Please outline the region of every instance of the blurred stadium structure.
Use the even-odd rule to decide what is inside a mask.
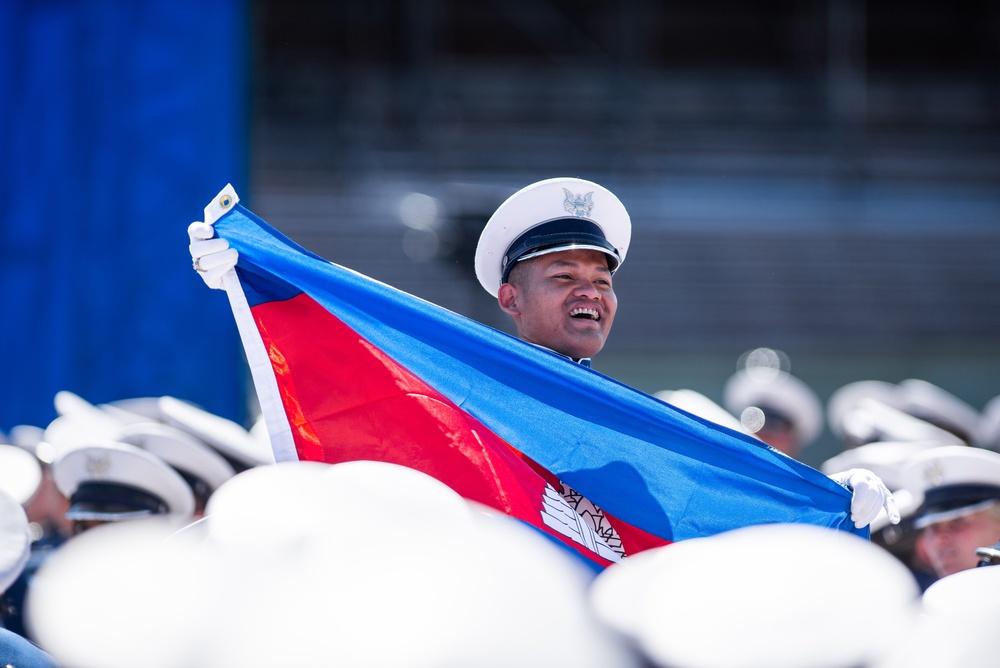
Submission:
[[[223,295],[205,289],[190,268],[184,228],[228,180],[251,209],[315,253],[500,329],[510,326],[472,276],[472,252],[484,220],[507,195],[533,180],[560,175],[588,177],[615,190],[634,216],[634,244],[615,285],[622,303],[613,337],[594,368],[647,392],[688,387],[717,400],[741,353],[761,345],[782,349],[795,372],[824,398],[843,383],[864,379],[926,378],[978,407],[1000,392],[1000,140],[1000,5],[983,1],[879,0],[656,1],[652,0],[151,0],[141,3],[0,3],[0,31],[12,57],[0,61],[0,272],[3,300],[0,432],[20,422],[46,424],[56,390],[69,389],[94,402],[172,393],[232,419],[246,419],[241,353]],[[808,455],[814,464],[831,454],[829,441]]]
[[[509,328],[491,299],[476,284],[470,262],[478,232],[493,208],[514,190],[538,178],[567,174],[595,180],[613,189],[629,207],[634,223],[633,246],[616,284],[622,306],[612,339],[596,368],[646,391],[687,386],[717,398],[740,353],[762,344],[788,351],[796,371],[824,397],[841,384],[862,378],[926,377],[979,406],[1000,391],[1000,262],[1000,6],[984,2],[864,2],[857,0],[738,2],[569,2],[565,0],[382,0],[327,2],[300,0],[256,3],[250,207],[316,253],[498,328]]]

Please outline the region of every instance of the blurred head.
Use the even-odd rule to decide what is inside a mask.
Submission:
[[[992,546],[1000,540],[1000,502],[994,502],[991,506],[970,514],[930,524],[924,527],[921,535],[922,553],[939,578],[961,571],[976,567],[980,558],[976,553],[977,548]]]
[[[924,500],[914,518],[914,527],[921,532],[920,540],[923,553],[936,574],[941,577],[977,566],[979,558],[975,553],[976,548],[993,546],[1000,538],[1000,454],[971,446],[949,445],[922,450],[909,459],[902,475],[903,485]]]

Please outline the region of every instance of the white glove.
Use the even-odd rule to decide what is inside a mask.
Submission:
[[[188,230],[190,242],[189,249],[195,269],[210,288],[217,289],[223,289],[223,275],[235,267],[238,259],[238,251],[230,247],[227,240],[216,237],[213,226],[204,222],[197,221],[190,224]]]
[[[851,511],[851,519],[855,524],[856,528],[861,528],[870,524],[878,516],[883,507],[892,524],[898,524],[900,520],[900,515],[895,501],[891,493],[879,477],[869,470],[863,469],[851,469],[844,472],[832,474],[828,477],[852,490]]]

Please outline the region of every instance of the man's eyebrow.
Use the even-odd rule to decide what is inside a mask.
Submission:
[[[578,261],[568,260],[556,260],[547,266],[549,269],[570,268],[579,268],[584,265]],[[611,274],[610,270],[606,265],[600,265],[595,267],[598,271],[602,271]]]

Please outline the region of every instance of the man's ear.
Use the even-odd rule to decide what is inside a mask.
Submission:
[[[497,296],[499,307],[506,313],[513,316],[519,314],[518,296],[518,292],[516,287],[509,283],[504,283],[500,285]]]

